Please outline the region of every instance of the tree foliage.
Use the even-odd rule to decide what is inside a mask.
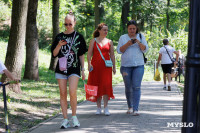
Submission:
[[[119,37],[127,30],[122,25],[121,17],[122,13],[122,6],[124,2],[130,2],[130,9],[126,20],[130,20],[134,17],[140,26],[141,32],[144,33],[148,40],[150,47],[155,44],[154,48],[158,49],[162,41],[157,41],[168,37],[176,46],[176,48],[180,49],[186,53],[187,48],[187,39],[189,19],[189,4],[188,0],[170,0],[170,4],[171,5],[167,6],[167,0],[105,0],[101,0],[99,6],[103,16],[100,16],[100,23],[102,22],[107,23],[109,28],[109,32],[107,37],[113,41],[116,47]],[[60,22],[59,20],[60,32],[65,31],[64,22],[64,18],[69,10],[73,10],[77,19],[76,30],[82,34],[83,34],[88,44],[90,40],[95,29],[95,15],[94,11],[95,7],[95,0],[60,0],[59,16]],[[39,34],[39,44],[40,48],[45,49],[49,49],[51,45],[52,41],[52,0],[39,0],[38,6],[37,21],[38,28]],[[167,31],[167,18],[166,13],[168,9],[169,17],[169,27]],[[182,35],[183,39],[178,39],[178,34]],[[8,0],[4,0],[4,4],[8,5]],[[148,55],[152,55],[151,50],[150,48]],[[151,58],[156,58],[155,56],[151,56]],[[184,45],[181,44],[184,43]]]

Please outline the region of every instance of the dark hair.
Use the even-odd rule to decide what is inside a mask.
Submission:
[[[104,23],[100,23],[102,24],[99,24],[95,31],[93,33],[93,38],[99,37],[100,34],[99,31],[100,30],[104,27],[102,26],[106,26],[108,25]]]
[[[127,24],[127,29],[129,25],[135,25],[137,29],[136,28],[136,33],[140,32],[139,31],[139,28],[135,20],[131,19],[133,20],[128,21]]]
[[[167,40],[169,39],[163,39],[163,44],[166,45],[167,45],[169,41]]]
[[[69,10],[69,12],[66,16],[65,19],[69,17],[72,17],[74,20],[75,22],[76,20],[75,16],[72,11],[73,10]]]

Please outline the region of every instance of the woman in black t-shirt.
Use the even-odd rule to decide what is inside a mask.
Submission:
[[[65,18],[65,25],[66,31],[63,32],[57,35],[52,46],[51,50],[54,57],[58,57],[59,59],[56,68],[55,72],[55,76],[58,82],[60,91],[60,102],[63,115],[64,119],[61,124],[61,128],[66,128],[70,126],[69,121],[67,115],[67,80],[69,84],[69,86],[70,104],[72,109],[72,122],[73,127],[77,127],[81,126],[76,116],[77,102],[77,96],[76,92],[80,76],[82,76],[83,81],[85,79],[84,68],[84,55],[87,51],[86,44],[84,39],[82,35],[74,30],[74,27],[76,23],[75,17],[71,11]]]

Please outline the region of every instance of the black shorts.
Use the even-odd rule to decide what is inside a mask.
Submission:
[[[161,66],[164,74],[165,73],[170,73],[171,75],[171,71],[173,64],[174,63],[170,64],[161,64]]]

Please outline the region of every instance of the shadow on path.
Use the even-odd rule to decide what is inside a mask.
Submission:
[[[96,109],[96,104],[91,102],[86,101],[78,105],[77,115],[82,126],[78,128],[73,128],[71,127],[67,129],[59,129],[60,123],[62,120],[62,114],[48,121],[44,122],[38,126],[32,129],[31,133],[60,133],[64,132],[89,133],[93,132],[94,133],[124,133],[128,132],[139,133],[181,133],[181,127],[167,127],[167,123],[176,122],[181,122],[182,112],[182,102],[183,98],[182,94],[179,94],[178,90],[175,84],[172,84],[172,91],[166,91],[162,90],[162,82],[142,82],[142,92],[140,106],[139,111],[140,109],[140,116],[134,116],[126,114],[127,108],[127,104],[124,92],[124,85],[120,84],[114,87],[114,91],[115,99],[109,101],[109,107],[111,115],[106,117],[104,114],[99,115],[95,115]],[[71,119],[71,110],[69,110],[70,116]]]

